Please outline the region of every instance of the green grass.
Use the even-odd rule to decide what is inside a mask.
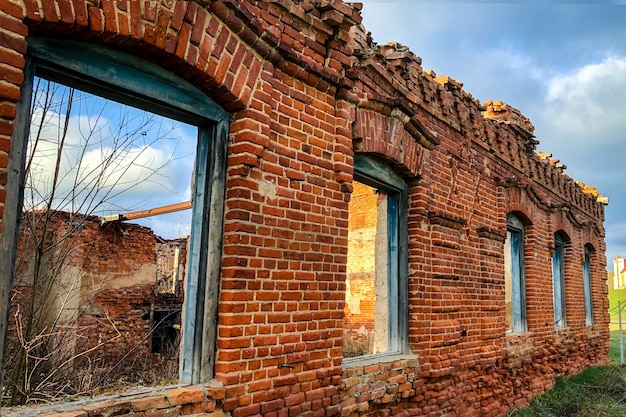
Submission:
[[[615,365],[588,368],[579,375],[568,379],[558,378],[553,389],[535,398],[528,409],[512,412],[509,416],[522,417],[540,417],[575,416],[604,417],[626,417],[626,369]]]
[[[620,364],[621,355],[620,350],[620,346],[619,331],[610,331],[609,348],[609,357],[616,366]],[[624,347],[624,356],[626,362],[626,327],[623,333],[623,338],[625,346]]]
[[[618,316],[618,301],[622,300],[622,316],[624,331],[626,331],[626,289],[613,290],[609,288],[609,292],[608,296],[609,302],[609,310],[611,318],[610,330],[618,330],[619,325]]]
[[[614,365],[588,368],[579,375],[568,379],[558,378],[553,389],[535,398],[527,409],[510,412],[509,417],[555,417],[576,416],[599,417],[626,417],[626,366],[620,366],[620,352],[618,316],[618,301],[622,300],[623,308],[622,313],[625,349],[624,354],[626,359],[626,289],[619,290],[609,290],[609,309],[611,317],[611,332],[609,342],[609,357]]]
[[[626,367],[619,366],[620,357],[619,338],[619,331],[612,331],[609,342],[610,346],[609,356],[614,364],[610,366],[590,367],[577,376],[568,379],[557,378],[553,389],[536,397],[527,409],[510,412],[509,417],[554,417],[577,416],[600,417],[626,417]],[[626,344],[626,325],[624,339]]]

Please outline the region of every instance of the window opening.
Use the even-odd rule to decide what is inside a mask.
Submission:
[[[588,246],[584,246],[584,251],[583,275],[584,291],[585,305],[586,321],[586,325],[591,327],[594,323],[592,294],[591,275],[591,251]]]
[[[525,332],[527,327],[526,320],[525,291],[524,262],[524,227],[522,223],[516,216],[509,214],[507,217],[507,236],[504,247],[505,285],[505,305],[507,328],[507,332],[516,333],[521,333]]]
[[[16,256],[10,326],[21,336],[9,342],[4,364],[4,389],[9,398],[7,405],[50,399],[50,392],[62,379],[66,385],[57,395],[101,391],[110,381],[123,379],[133,385],[133,378],[152,383],[196,383],[212,377],[216,305],[225,168],[227,114],[194,87],[154,65],[125,54],[82,43],[29,38],[29,49],[35,57],[27,71],[37,75],[27,95],[32,96],[31,121],[19,115],[29,134],[28,151],[21,170],[24,179],[21,228],[11,256]],[[112,213],[120,220],[133,219],[133,223],[110,222]],[[83,372],[90,372],[89,384],[80,384]],[[151,353],[170,360],[156,364]],[[172,378],[163,373],[165,365]]]
[[[184,275],[187,243],[188,239],[184,237],[173,240],[167,240],[159,239],[156,246],[156,275],[155,294],[163,296],[178,296],[181,291],[180,285],[183,281]]]
[[[346,299],[344,321],[343,358],[355,358],[370,355],[397,353],[404,351],[406,342],[406,187],[403,181],[385,165],[358,155],[355,162],[355,179],[349,207],[347,274],[346,283]]]
[[[161,355],[165,357],[178,357],[179,352],[181,316],[181,308],[173,310],[169,309],[163,310],[155,309],[153,313],[152,326],[151,353]],[[165,371],[176,372],[178,369],[165,369]]]
[[[553,290],[554,312],[554,322],[556,327],[561,328],[566,327],[565,287],[564,274],[564,243],[562,238],[557,234],[554,235],[555,248],[552,259],[553,277]]]

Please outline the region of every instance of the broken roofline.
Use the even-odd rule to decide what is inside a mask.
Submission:
[[[123,224],[127,228],[136,228],[146,230],[153,234],[159,243],[171,242],[175,242],[188,239],[188,236],[184,236],[168,239],[162,237],[155,233],[152,228],[136,223],[121,223],[127,220],[135,220],[145,217],[154,216],[167,213],[163,212],[157,212],[158,210],[170,207],[179,206],[178,210],[169,211],[168,213],[186,209],[187,204],[191,209],[191,202],[183,202],[165,206],[146,210],[123,214],[116,214],[109,216],[100,217],[96,215],[52,209],[50,210],[52,218],[61,217],[66,222],[71,222],[77,224],[81,224],[85,222],[97,223],[103,227],[110,224]],[[46,211],[45,209],[23,211],[22,216],[32,214],[41,215],[45,215]],[[147,216],[132,216],[136,213],[141,213],[145,211],[154,213]],[[112,217],[111,219],[103,220],[108,217]],[[126,215],[131,215],[127,219]]]
[[[423,123],[418,123],[417,129],[413,126],[415,121],[420,122],[423,117],[433,116],[469,140],[495,154],[526,174],[530,171],[534,177],[547,180],[546,187],[563,188],[570,182],[585,198],[574,197],[573,201],[589,210],[595,204],[608,205],[608,198],[598,194],[597,189],[578,182],[564,173],[565,165],[542,157],[543,153],[536,154],[536,146],[540,143],[534,137],[534,127],[529,119],[519,110],[500,101],[489,100],[482,104],[469,93],[462,89],[463,83],[446,76],[438,76],[433,70],[423,71],[422,59],[401,43],[393,42],[380,46],[375,43],[363,25],[354,25],[350,32],[355,63],[345,74],[351,81],[340,87],[340,97],[353,103],[359,108],[368,109],[389,116],[399,112],[404,115],[403,120],[407,132],[418,132],[410,134],[420,143],[426,142],[418,136],[435,139],[428,141],[436,145],[437,133],[422,130]],[[559,176],[564,176],[565,181],[557,180]],[[341,95],[341,87],[347,90]]]

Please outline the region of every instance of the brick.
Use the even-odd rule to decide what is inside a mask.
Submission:
[[[105,29],[105,16],[103,10],[99,8],[93,7],[88,7],[87,11],[91,33],[98,35],[103,33]]]
[[[0,135],[10,136],[13,132],[13,123],[6,120],[4,120],[0,119]],[[2,94],[2,84],[0,84],[0,97]]]
[[[236,408],[232,413],[232,417],[245,417],[253,415],[258,414],[260,410],[260,405],[258,404],[252,404],[247,406],[243,407]]]
[[[87,3],[83,1],[79,0],[72,0],[72,2],[74,13],[74,18],[77,26],[83,28],[88,26],[89,22],[89,13],[87,10]]]
[[[176,31],[180,30],[187,8],[187,2],[176,2],[170,25],[171,28]]]
[[[59,18],[60,21],[57,27],[59,29],[71,28],[75,23],[75,18],[71,0],[59,0],[57,3],[59,10],[60,15]]]
[[[157,397],[150,397],[137,399],[132,401],[133,405],[133,411],[144,411],[154,409],[163,409],[169,407],[170,403],[165,396],[161,396]]]
[[[23,81],[24,77],[22,71],[16,68],[8,67],[0,65],[0,80],[5,81],[11,84],[20,85]]]
[[[16,34],[17,35],[25,36],[28,34],[28,30],[26,26],[20,21],[14,18],[4,14],[0,13],[0,27],[2,27],[6,30]]]
[[[191,403],[202,401],[205,399],[205,395],[204,390],[200,388],[188,387],[180,388],[169,390],[166,395],[170,402],[174,405],[186,404]]]
[[[102,417],[114,415],[119,415],[123,413],[128,413],[132,407],[130,401],[119,401],[111,400],[98,403],[88,405],[84,406],[84,410],[88,412],[90,416],[98,417]]]
[[[16,18],[21,19],[24,15],[24,10],[22,6],[18,3],[16,3],[10,0],[0,0],[0,11]]]
[[[0,47],[10,49],[22,54],[26,53],[27,45],[25,38],[22,36],[5,32],[0,32]]]
[[[171,21],[171,15],[169,10],[162,8],[159,11],[158,21],[157,21],[155,33],[155,46],[160,49],[164,49],[166,41],[167,31],[169,25]]]
[[[116,9],[114,0],[101,0],[101,6],[104,18],[105,26],[105,31],[108,33],[119,33],[119,31],[116,17],[117,17]]]
[[[25,60],[23,55],[19,53],[14,51],[10,51],[2,48],[0,48],[1,53],[0,56],[0,63],[4,63],[16,68],[23,69],[25,64]]]
[[[144,412],[144,416],[147,417],[177,417],[181,415],[181,411],[179,407],[177,407],[172,409],[166,410],[162,410],[148,411]]]
[[[205,409],[205,404],[201,403],[192,403],[190,404],[185,404],[180,407],[180,415],[197,415],[202,413]]]

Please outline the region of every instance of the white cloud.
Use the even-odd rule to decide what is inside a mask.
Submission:
[[[578,69],[567,75],[555,78],[550,82],[547,96],[548,100],[572,100],[583,99],[588,96],[597,94],[598,90],[602,93],[609,91],[613,88],[612,83],[623,84],[626,82],[626,58],[610,57],[600,63],[594,64],[590,64]]]
[[[188,200],[196,140],[191,131],[180,124],[157,116],[146,118],[143,111],[141,117],[125,114],[121,118],[114,114],[109,115],[93,110],[99,106],[96,99],[89,108],[69,118],[61,158],[57,161],[65,124],[65,115],[62,109],[49,109],[44,120],[41,108],[33,110],[30,141],[31,155],[36,142],[30,174],[31,189],[26,190],[26,208],[36,206],[51,194],[53,187],[56,194],[54,207],[58,209],[102,214],[102,210],[135,210]],[[59,177],[54,188],[54,173],[57,162],[59,166]],[[110,112],[111,102],[106,102]]]
[[[622,142],[626,133],[626,119],[623,114],[626,107],[626,57],[610,57],[601,62],[587,65],[577,69],[568,74],[552,78],[548,83],[546,98],[546,112],[544,118],[552,134],[558,133],[562,136],[566,136],[569,142],[576,142],[592,146]]]

